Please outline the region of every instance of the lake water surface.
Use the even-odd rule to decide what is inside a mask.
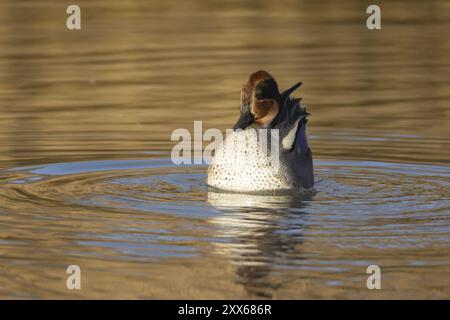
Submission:
[[[0,298],[236,298],[312,299],[317,298],[450,298],[450,41],[450,3],[443,1],[378,1],[382,11],[382,30],[370,32],[365,25],[367,3],[322,1],[182,1],[78,1],[82,12],[82,30],[69,32],[65,26],[66,4],[59,1],[5,1],[0,2]],[[193,131],[193,121],[203,121],[203,128],[229,129],[237,118],[240,89],[249,73],[266,68],[284,89],[300,80],[305,84],[298,92],[310,113],[309,129],[316,176],[316,190],[312,194],[271,196],[218,193],[205,188],[206,165],[174,165],[170,159],[172,130],[180,127]],[[82,290],[66,289],[66,267],[73,264],[81,266]],[[368,290],[366,268],[373,264],[381,267],[382,290]]]

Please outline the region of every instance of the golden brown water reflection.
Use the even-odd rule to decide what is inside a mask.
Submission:
[[[0,5],[0,298],[450,298],[450,201],[449,196],[450,174],[450,45],[447,32],[450,28],[450,3],[443,1],[377,1],[382,9],[382,31],[368,31],[365,25],[365,2],[293,1],[78,1],[82,11],[82,31],[68,31],[65,26],[66,3],[59,1],[3,1]],[[205,128],[228,129],[236,118],[240,87],[249,73],[261,68],[269,70],[284,88],[299,80],[304,82],[301,94],[312,115],[310,119],[311,144],[316,158],[317,194],[300,197],[225,195],[207,191],[204,185],[205,166],[175,167],[168,159],[173,144],[169,139],[173,128],[193,128],[193,120],[202,120]],[[66,267],[74,263],[82,268],[82,290],[76,292],[65,289]],[[366,290],[366,268],[370,263],[382,266],[382,291]]]

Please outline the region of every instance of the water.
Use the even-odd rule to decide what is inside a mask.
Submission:
[[[3,1],[0,5],[0,233],[0,298],[439,298],[450,298],[450,134],[448,123],[450,112],[450,46],[445,32],[450,26],[450,7],[445,1],[382,3],[382,30],[374,32],[365,29],[365,4],[344,4],[325,1],[247,2],[194,1],[176,5],[125,1],[112,5],[105,1],[80,1],[83,19],[81,32],[65,30],[65,4],[54,1],[25,2]],[[175,166],[170,160],[171,133],[174,128],[193,129],[193,120],[202,120],[204,128],[229,128],[237,118],[239,90],[249,73],[261,68],[269,69],[283,89],[300,80],[305,83],[300,92],[312,115],[309,124],[317,184],[315,193],[265,196],[217,193],[205,187],[206,165]],[[78,264],[82,271],[82,290],[72,292],[65,287],[67,265]],[[373,263],[382,267],[382,290],[368,290],[366,268]]]

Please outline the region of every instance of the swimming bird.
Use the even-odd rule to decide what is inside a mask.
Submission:
[[[241,91],[240,116],[233,128],[233,132],[226,136],[226,140],[216,151],[208,170],[207,185],[220,190],[236,192],[251,192],[293,190],[303,190],[312,188],[314,184],[312,153],[308,143],[306,128],[308,114],[305,106],[301,104],[300,100],[290,95],[303,84],[300,82],[280,93],[275,78],[266,71],[260,70],[251,74]]]

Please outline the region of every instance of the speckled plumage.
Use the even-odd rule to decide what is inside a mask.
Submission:
[[[282,190],[288,190],[292,188],[292,180],[284,164],[279,157],[277,152],[268,155],[266,150],[258,137],[258,130],[253,128],[248,128],[245,130],[236,131],[228,135],[222,146],[218,148],[211,164],[208,170],[207,185],[223,190],[238,192],[248,192]]]

